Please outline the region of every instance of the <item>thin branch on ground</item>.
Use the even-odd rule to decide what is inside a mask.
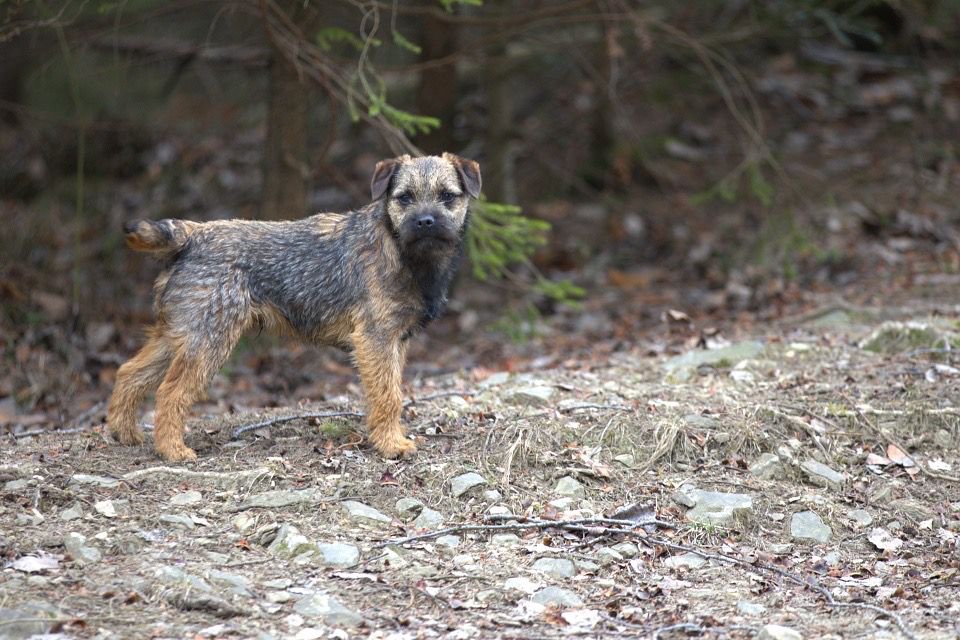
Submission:
[[[306,419],[317,419],[337,417],[354,417],[361,418],[365,416],[363,412],[345,411],[330,411],[328,412],[316,412],[279,416],[251,424],[245,425],[238,427],[232,432],[231,439],[236,439],[244,433],[297,420]]]
[[[876,605],[857,602],[837,602],[828,589],[818,584],[814,578],[805,579],[798,574],[764,563],[753,563],[722,553],[706,552],[691,546],[672,542],[652,536],[641,528],[651,524],[676,528],[676,525],[656,520],[638,522],[600,518],[591,518],[568,520],[540,520],[511,515],[491,515],[484,518],[489,522],[513,521],[499,524],[453,526],[440,530],[379,543],[372,548],[407,544],[457,533],[532,530],[542,530],[555,528],[592,535],[612,534],[631,536],[646,544],[676,551],[694,554],[705,559],[734,565],[760,575],[774,574],[790,582],[808,589],[819,595],[828,607],[839,609],[855,609],[872,612],[890,619],[908,640],[919,640],[898,614]]]

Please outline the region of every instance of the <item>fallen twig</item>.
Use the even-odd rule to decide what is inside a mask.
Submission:
[[[231,439],[235,439],[244,433],[300,419],[315,419],[337,417],[364,417],[365,413],[348,411],[334,411],[332,412],[306,413],[274,417],[263,421],[238,427],[232,432]]]
[[[570,520],[539,520],[510,515],[492,515],[485,518],[488,522],[513,521],[508,523],[498,524],[453,526],[440,530],[379,543],[374,548],[407,544],[411,542],[431,539],[450,534],[467,532],[542,529],[558,528],[588,534],[612,534],[633,536],[650,545],[697,555],[705,559],[735,565],[760,575],[773,574],[812,591],[819,595],[829,607],[838,609],[845,608],[869,611],[891,619],[902,634],[910,640],[919,640],[898,614],[876,605],[856,602],[845,603],[836,601],[828,589],[819,585],[813,578],[805,579],[799,575],[777,567],[761,563],[752,563],[726,554],[706,552],[696,548],[650,536],[642,527],[651,524],[676,528],[676,525],[655,520],[638,522],[600,518],[590,518]]]
[[[162,466],[142,469],[126,473],[118,478],[127,482],[154,475],[164,475],[175,476],[180,479],[227,481],[234,485],[251,478],[251,485],[260,478],[274,475],[270,469],[263,467],[230,472],[198,471],[180,467],[168,467]]]

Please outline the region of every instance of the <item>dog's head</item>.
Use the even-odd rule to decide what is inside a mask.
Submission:
[[[427,257],[455,250],[463,238],[469,207],[469,198],[478,198],[481,188],[481,176],[479,166],[475,161],[463,159],[450,153],[439,156],[412,157],[407,155],[377,163],[371,183],[371,194],[374,201],[384,199],[384,210],[396,232],[401,251],[406,254]]]

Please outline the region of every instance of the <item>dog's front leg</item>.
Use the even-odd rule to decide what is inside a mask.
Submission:
[[[399,337],[389,336],[377,331],[360,329],[354,336],[354,355],[367,401],[367,420],[370,433],[369,440],[382,455],[388,458],[405,457],[416,451],[416,446],[406,435],[406,431],[400,421],[402,406],[401,385],[406,353],[406,343]]]

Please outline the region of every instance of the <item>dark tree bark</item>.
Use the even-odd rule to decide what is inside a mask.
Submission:
[[[417,113],[440,118],[441,127],[428,133],[418,135],[415,140],[418,146],[428,153],[435,154],[444,151],[452,151],[454,146],[453,133],[453,121],[456,114],[457,78],[455,62],[450,62],[442,65],[429,67],[421,71],[417,93]],[[456,51],[457,32],[456,25],[442,20],[432,15],[428,15],[423,18],[421,32],[422,59],[426,62],[447,57]]]
[[[484,171],[485,191],[491,200],[499,202],[516,202],[516,187],[514,177],[514,151],[512,141],[512,108],[508,84],[509,80],[508,62],[504,46],[500,44],[490,49],[489,54],[483,66],[483,82],[487,107],[487,132],[485,144],[486,152]]]

